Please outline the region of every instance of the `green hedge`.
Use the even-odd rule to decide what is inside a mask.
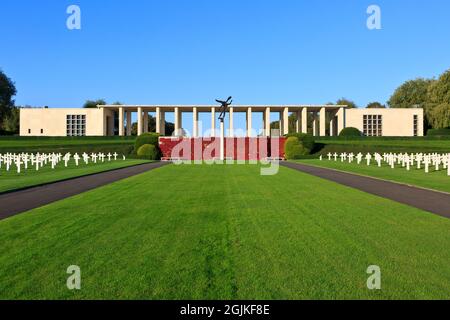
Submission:
[[[159,142],[159,134],[155,133],[143,133],[136,138],[135,143],[134,149],[136,153],[138,153],[137,152],[141,146],[147,144],[152,145],[158,148]]]
[[[285,155],[286,159],[290,160],[295,159],[299,159],[305,156],[310,154],[314,149],[315,143],[313,136],[309,134],[299,133],[289,134],[285,144]]]
[[[352,127],[348,127],[343,129],[342,129],[340,133],[339,132],[339,136],[354,137],[361,137],[362,135],[361,131],[359,129]]]
[[[141,146],[140,146],[138,150],[137,151],[137,155],[139,158],[143,158],[151,160],[157,160],[159,157],[159,153],[157,147],[154,146],[156,145],[149,144],[145,144]]]
[[[299,143],[304,149],[308,150],[308,154],[314,149],[315,143],[314,137],[310,134],[302,133],[292,133],[287,135],[288,139],[290,137],[295,137],[298,139]]]
[[[450,138],[450,128],[445,128],[447,129],[430,129],[427,131],[427,135],[430,136],[449,136]]]

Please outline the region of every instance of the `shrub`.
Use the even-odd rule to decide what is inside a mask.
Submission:
[[[310,134],[302,133],[292,133],[294,134],[289,134],[288,137],[296,137],[298,140],[300,145],[303,149],[307,150],[307,154],[312,153],[310,152],[314,149],[315,143],[314,137]]]
[[[362,135],[361,131],[356,128],[352,127],[348,127],[343,129],[342,129],[340,133],[339,132],[339,136],[353,137],[362,136]]]
[[[450,128],[446,128],[448,129],[429,129],[427,133],[428,136],[450,136]]]
[[[149,144],[157,147],[159,142],[159,140],[158,142],[159,134],[155,133],[143,133],[136,138],[134,149],[136,153],[142,145]]]
[[[155,160],[158,158],[159,154],[158,150],[154,145],[150,144],[145,144],[141,146],[140,146],[138,150],[137,151],[137,156],[140,157],[151,160]]]
[[[301,141],[295,136],[289,136],[285,143],[285,155],[286,159],[290,160],[299,159],[306,155],[310,154],[311,150],[304,147]]]

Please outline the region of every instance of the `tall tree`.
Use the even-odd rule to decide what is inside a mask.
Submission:
[[[2,125],[3,130],[7,131],[7,132],[16,134],[19,133],[20,119],[20,109],[16,107],[14,107],[10,109],[8,113],[4,118]]]
[[[11,79],[7,77],[1,69],[0,71],[0,126],[2,125],[2,121],[5,117],[10,114],[11,110],[14,106],[14,101],[12,98],[16,95],[17,91],[14,84]]]
[[[396,89],[393,95],[389,98],[388,104],[390,108],[403,108],[424,107],[427,101],[428,97],[428,87],[436,80],[420,78],[414,80],[410,80],[406,82]]]
[[[429,122],[433,128],[437,129],[450,127],[450,69],[441,75],[437,81],[435,81],[429,86],[427,94],[427,101],[425,105],[425,112]]]
[[[350,108],[356,108],[358,107],[355,102],[354,102],[351,100],[344,98],[340,98],[342,99],[338,99],[336,102],[337,105],[347,105],[349,109]]]
[[[377,108],[385,108],[387,107],[379,102],[371,102],[365,107],[368,108],[372,108],[370,109]]]
[[[99,99],[95,100],[88,100],[84,103],[83,108],[97,108],[97,105],[105,105],[107,104],[105,100],[103,99]]]

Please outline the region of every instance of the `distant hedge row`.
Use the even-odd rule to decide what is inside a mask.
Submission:
[[[450,137],[450,128],[445,128],[447,129],[429,129],[427,132],[427,136],[446,136]]]

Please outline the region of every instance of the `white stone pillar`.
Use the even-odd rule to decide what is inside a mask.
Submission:
[[[270,111],[271,113],[270,107],[266,107],[265,110],[264,122],[266,123],[264,124],[265,130],[265,134],[266,136],[270,136]]]
[[[250,106],[247,110],[246,119],[246,125],[247,133],[247,137],[251,137],[252,135],[252,109]]]
[[[215,120],[216,120],[215,115],[215,107],[212,107],[211,110],[211,137],[215,137],[215,131],[216,127]]]
[[[229,137],[234,137],[234,131],[233,114],[233,107],[229,107]]]
[[[224,161],[224,152],[225,142],[224,133],[225,135],[224,128],[224,121],[220,121],[220,160]]]
[[[297,110],[296,113],[296,133],[302,132],[301,131],[301,110]]]
[[[308,108],[304,107],[301,112],[301,123],[302,123],[301,127],[302,133],[307,133],[308,126],[307,128],[308,118],[307,109]]]
[[[344,107],[340,107],[337,113],[337,131],[336,135],[339,135],[341,131],[345,128],[345,109]]]
[[[166,112],[162,111],[160,113],[160,134],[161,136],[165,136],[166,135],[165,126],[165,113]]]
[[[194,138],[198,137],[198,111],[197,107],[193,107],[193,130],[192,137],[194,137]]]
[[[124,136],[124,109],[123,107],[119,107],[119,136]]]
[[[141,135],[143,132],[143,120],[142,107],[138,107],[137,110],[137,135]]]
[[[314,112],[313,115],[313,136],[318,136],[319,134],[319,123],[318,119],[317,112]]]
[[[417,135],[420,136],[424,136],[424,109],[420,109],[420,112],[418,116],[418,125],[417,129],[418,129]]]
[[[144,110],[143,119],[143,132],[146,133],[148,132],[148,114],[147,110]]]
[[[333,114],[331,119],[330,122],[330,136],[335,136],[335,115]]]
[[[156,120],[155,118],[156,122],[156,133],[160,134],[161,132],[161,114],[160,107],[157,107],[156,110],[156,116],[155,114]]]
[[[279,133],[282,135],[287,135],[289,132],[289,111],[288,107],[284,107],[286,108],[283,108],[283,115],[282,117],[283,131]]]
[[[320,110],[320,114],[319,127],[320,125],[319,134],[321,136],[326,136],[326,108],[324,107],[323,106]]]
[[[180,119],[180,112],[178,107],[175,107],[174,110],[174,123],[175,121],[174,128],[174,134],[175,136],[179,136],[180,134],[180,126],[181,128]]]
[[[127,124],[126,129],[126,134],[127,136],[131,136],[132,128],[131,111],[128,109],[126,112],[126,120]]]

